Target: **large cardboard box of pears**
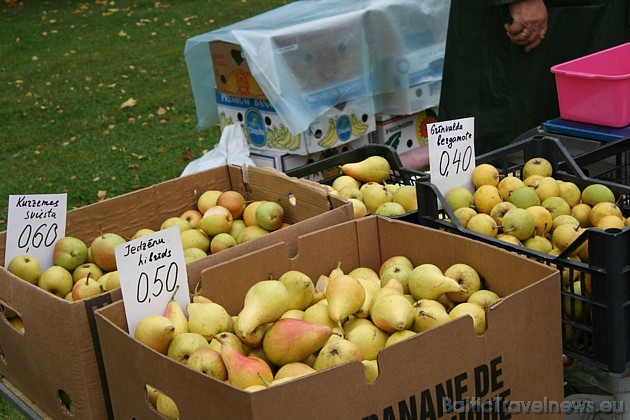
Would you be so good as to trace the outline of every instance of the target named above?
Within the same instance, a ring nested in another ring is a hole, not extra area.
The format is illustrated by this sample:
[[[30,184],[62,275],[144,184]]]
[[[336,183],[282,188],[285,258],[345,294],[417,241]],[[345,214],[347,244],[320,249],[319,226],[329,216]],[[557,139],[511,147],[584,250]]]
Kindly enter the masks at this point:
[[[177,407],[181,418],[264,419],[293,418],[381,419],[390,418],[458,418],[461,411],[506,409],[502,414],[492,418],[507,418],[516,411],[535,408],[542,418],[562,418],[557,406],[563,400],[563,382],[558,271],[492,246],[406,222],[377,216],[369,216],[303,235],[203,269],[200,294],[223,306],[232,315],[242,310],[245,294],[256,282],[277,278],[287,270],[299,270],[313,279],[329,274],[339,264],[345,274],[360,266],[377,271],[384,261],[396,255],[407,256],[414,266],[430,262],[443,269],[455,263],[465,263],[475,268],[487,286],[502,298],[486,310],[487,328],[480,336],[474,332],[472,318],[465,315],[381,349],[377,355],[378,375],[375,381],[367,383],[364,365],[357,360],[321,370],[252,393],[197,371],[142,344],[128,333],[124,305],[120,301],[95,311],[114,414],[118,418],[161,418],[147,396],[146,385],[156,388],[170,397]],[[550,409],[545,408],[553,401],[558,403]]]
[[[103,368],[93,310],[121,299],[120,289],[82,301],[69,302],[18,278],[3,268],[8,264],[0,259],[0,303],[17,311],[24,325],[23,334],[13,328],[4,315],[0,315],[4,322],[0,322],[0,373],[34,403],[54,418],[72,418],[91,419],[112,418],[105,372]],[[193,288],[200,280],[200,269],[212,266],[214,261],[248,252],[276,241],[353,219],[354,215],[350,203],[337,197],[329,197],[319,184],[290,177],[274,169],[249,167],[245,170],[239,166],[226,165],[220,167],[167,181],[153,186],[68,212],[66,234],[84,240],[88,245],[101,232],[115,232],[129,239],[141,227],[157,230],[167,218],[180,215],[186,210],[196,207],[199,196],[206,190],[238,190],[249,200],[266,199],[280,202],[285,210],[284,219],[290,226],[251,241],[233,247],[212,255],[188,264],[187,269],[189,280]],[[0,234],[0,258],[5,258],[6,231]]]

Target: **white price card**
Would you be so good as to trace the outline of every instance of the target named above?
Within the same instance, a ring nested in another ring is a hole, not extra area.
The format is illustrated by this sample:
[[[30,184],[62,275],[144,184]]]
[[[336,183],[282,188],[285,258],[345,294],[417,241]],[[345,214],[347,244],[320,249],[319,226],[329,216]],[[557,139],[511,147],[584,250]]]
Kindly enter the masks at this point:
[[[168,302],[174,297],[185,311],[190,301],[186,267],[179,228],[174,226],[124,243],[115,248],[116,259],[129,332],[133,336],[138,322],[143,318],[150,315],[164,315]]]
[[[8,213],[5,254],[5,265],[6,267],[15,256],[26,255],[34,258],[39,262],[42,272],[53,265],[53,252],[56,241],[65,235],[67,207],[67,194],[35,194],[33,195],[10,195],[8,202]]]
[[[431,183],[435,184],[443,195],[447,194],[449,190],[455,187],[464,187],[474,192],[472,181],[472,173],[475,168],[474,127],[474,117],[440,122],[427,124],[429,156]]]

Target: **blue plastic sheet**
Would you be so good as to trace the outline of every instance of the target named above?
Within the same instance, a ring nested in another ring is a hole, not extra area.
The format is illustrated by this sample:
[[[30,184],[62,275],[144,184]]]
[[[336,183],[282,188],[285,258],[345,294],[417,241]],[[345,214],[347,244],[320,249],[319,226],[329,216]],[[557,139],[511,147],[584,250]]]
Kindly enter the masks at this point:
[[[184,50],[196,107],[199,128],[203,129],[217,123],[217,107],[215,93],[215,79],[209,45],[210,41],[223,41],[240,45],[251,72],[261,89],[291,132],[300,133],[307,129],[310,123],[337,105],[367,97],[374,98],[380,94],[408,88],[424,82],[441,80],[441,69],[447,29],[450,0],[304,0],[294,2],[223,28],[188,39]],[[365,112],[379,112],[378,101],[372,100],[372,109]]]

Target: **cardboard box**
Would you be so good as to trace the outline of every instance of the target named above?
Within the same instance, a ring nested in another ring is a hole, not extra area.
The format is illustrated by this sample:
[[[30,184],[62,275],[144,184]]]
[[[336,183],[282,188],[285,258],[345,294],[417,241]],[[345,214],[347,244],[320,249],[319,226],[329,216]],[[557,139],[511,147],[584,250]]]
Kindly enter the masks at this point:
[[[108,419],[109,399],[93,313],[94,309],[121,299],[120,289],[82,301],[70,303],[18,278],[5,270],[3,260],[0,268],[0,303],[17,310],[25,325],[25,333],[21,334],[11,326],[4,317],[0,325],[0,373],[53,418],[72,418],[63,406],[57,391],[62,390],[69,395],[76,409],[73,417],[84,419]],[[112,231],[129,238],[139,229],[145,227],[157,230],[165,219],[196,207],[198,196],[208,189],[237,190],[250,199],[278,200],[285,209],[285,219],[291,226],[187,265],[188,278],[193,287],[200,281],[200,270],[226,258],[236,256],[310,231],[354,219],[354,214],[350,202],[328,195],[318,184],[290,177],[269,168],[248,168],[246,175],[240,166],[228,165],[167,181],[147,188],[68,212],[66,235],[80,238],[89,244],[98,233]],[[4,258],[6,231],[0,234],[0,258]],[[289,205],[289,194],[295,198],[296,205]]]
[[[288,129],[269,101],[264,99],[256,99],[224,94],[220,93],[217,88],[216,94],[220,125],[221,129],[228,125],[237,123],[241,125],[251,150],[262,152],[286,153],[302,155],[306,155],[333,148],[357,139],[371,132],[376,129],[374,114],[368,111],[371,107],[360,101],[342,104],[332,109],[311,123],[306,131],[294,135]]]
[[[285,172],[313,162],[316,162],[331,156],[369,144],[369,137],[365,135],[357,139],[337,147],[306,155],[292,154],[272,151],[264,152],[265,151],[250,150],[250,157],[255,164],[260,167],[272,167],[281,171]],[[313,181],[320,181],[340,173],[340,169],[336,168],[335,173],[315,173],[305,178]]]
[[[376,107],[382,114],[404,115],[408,115],[420,112],[427,109],[439,106],[442,81],[434,81],[426,82],[393,91],[384,92],[375,97]]]
[[[217,88],[220,93],[231,95],[235,95],[247,98],[267,99],[257,82],[253,77],[240,45],[221,41],[212,41],[209,46],[213,65],[213,69]]]
[[[457,262],[467,263],[476,268],[492,290],[504,298],[487,311],[488,328],[483,336],[474,335],[471,318],[463,317],[383,349],[378,356],[380,376],[372,385],[365,382],[363,364],[355,361],[253,393],[249,393],[190,369],[140,344],[127,333],[124,305],[118,302],[98,310],[96,315],[115,416],[122,418],[160,418],[148,402],[144,391],[145,383],[156,387],[171,397],[179,407],[181,418],[200,418],[210,415],[225,419],[331,418],[342,419],[419,418],[441,418],[442,395],[460,399],[477,396],[485,401],[495,397],[510,401],[563,401],[563,391],[559,277],[557,270],[488,245],[417,225],[377,216],[371,216],[306,234],[235,259],[228,259],[203,271],[201,294],[221,304],[232,314],[241,310],[245,292],[257,281],[281,274],[290,269],[301,270],[313,279],[331,271],[341,261],[344,272],[363,265],[377,270],[383,260],[395,255],[407,255],[415,266],[429,261],[443,268]],[[546,414],[539,418],[562,418],[562,414]]]

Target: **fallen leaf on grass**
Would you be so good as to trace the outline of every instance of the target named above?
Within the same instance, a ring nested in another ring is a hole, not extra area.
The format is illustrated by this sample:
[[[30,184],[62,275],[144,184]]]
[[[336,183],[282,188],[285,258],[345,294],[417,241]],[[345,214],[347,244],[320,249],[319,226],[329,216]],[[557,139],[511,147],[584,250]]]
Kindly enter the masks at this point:
[[[100,180],[100,177],[96,176],[98,177],[93,178],[93,180],[91,181],[96,182]]]
[[[159,148],[158,146],[156,150],[157,152],[158,153],[163,153],[165,152],[165,148],[163,146],[159,146]]]
[[[137,164],[133,163],[135,164],[130,164],[128,165],[128,169],[135,169],[139,168],[139,164]]]
[[[102,200],[106,197],[107,191],[103,190],[99,190],[97,193],[97,198],[100,200]]]
[[[167,110],[165,108],[161,107],[159,107],[157,111],[158,116],[159,115],[163,115],[167,113]]]
[[[182,154],[183,159],[187,161],[192,159],[194,156],[193,152],[187,151]]]
[[[134,107],[137,103],[137,101],[133,98],[129,98],[129,99],[122,103],[120,107],[120,109],[123,109],[129,107]]]

